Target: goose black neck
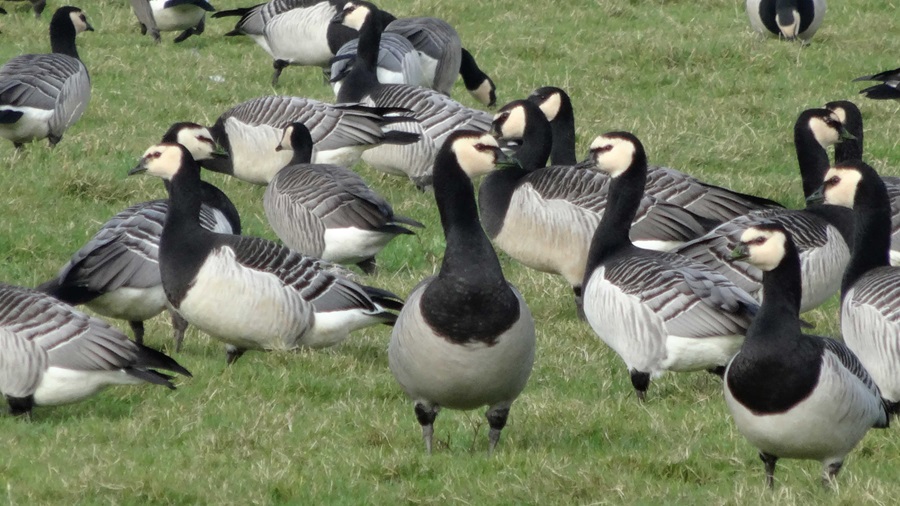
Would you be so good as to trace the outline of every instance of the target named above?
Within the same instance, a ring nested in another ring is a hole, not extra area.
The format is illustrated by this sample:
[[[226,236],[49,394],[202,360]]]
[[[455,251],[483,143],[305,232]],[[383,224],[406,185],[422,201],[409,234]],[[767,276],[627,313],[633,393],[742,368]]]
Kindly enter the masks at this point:
[[[59,10],[53,17],[50,24],[50,40],[52,52],[67,55],[80,60],[76,47],[76,37],[77,33],[70,16],[70,12]]]
[[[643,195],[647,177],[647,163],[645,154],[641,149],[635,152],[635,158],[630,167],[616,178],[612,178],[609,186],[607,205],[600,223],[592,239],[588,256],[586,275],[590,275],[592,271],[606,259],[618,252],[632,245],[629,236],[631,225],[635,217]]]
[[[574,112],[571,102],[567,95],[561,94],[561,101],[560,108],[554,120],[550,123],[552,130],[552,144],[551,161],[553,165],[572,165],[577,164],[575,146],[575,135]]]
[[[462,47],[461,52],[462,57],[460,67],[460,74],[463,79],[465,85],[468,90],[473,90],[478,88],[488,77],[478,66],[474,56],[466,49]]]
[[[360,101],[380,84],[377,77],[377,64],[381,35],[385,26],[383,18],[377,9],[370,12],[360,29],[356,57],[352,68],[344,79],[336,101],[343,103]]]
[[[164,226],[164,236],[166,232],[191,233],[195,230],[202,228],[199,219],[201,204],[201,187],[200,168],[184,149],[184,158],[182,166],[167,185],[169,196],[169,208]]]
[[[523,169],[529,171],[545,167],[550,157],[553,140],[552,130],[549,122],[537,105],[527,101],[520,101],[520,105],[524,108],[526,121],[522,139],[522,144],[516,152],[515,157]]]
[[[873,170],[874,176],[866,177],[859,182],[853,210],[854,218],[854,236],[851,259],[845,271],[842,281],[842,298],[858,279],[872,269],[890,265],[889,256],[891,245],[891,209],[888,195],[884,184]]]
[[[770,339],[778,339],[784,335],[801,333],[799,315],[802,292],[800,259],[797,250],[792,241],[786,241],[784,258],[772,271],[763,271],[763,301],[747,332],[747,340],[764,341]]]
[[[292,150],[292,157],[290,163],[291,165],[302,164],[311,164],[313,147],[313,141],[310,133],[307,127],[301,123],[294,123],[290,139]]]
[[[829,167],[829,159],[826,151],[816,139],[814,134],[809,127],[808,121],[797,121],[794,130],[794,139],[799,168],[801,174],[804,196],[809,197],[823,184],[825,174]]]

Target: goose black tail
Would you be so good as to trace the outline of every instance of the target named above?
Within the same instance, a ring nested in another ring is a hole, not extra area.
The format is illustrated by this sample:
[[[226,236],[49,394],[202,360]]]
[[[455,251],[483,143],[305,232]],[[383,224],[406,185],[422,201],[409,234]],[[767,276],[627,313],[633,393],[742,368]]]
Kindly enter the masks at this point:
[[[382,139],[385,144],[389,144],[402,145],[415,143],[420,140],[420,135],[417,133],[406,132],[394,130],[384,131]]]
[[[884,84],[873,86],[862,90],[858,93],[864,94],[867,98],[877,100],[900,99],[900,89],[895,88]]]
[[[369,286],[363,286],[366,293],[372,301],[386,309],[396,311],[402,310],[404,302],[402,298],[391,292],[381,289]],[[396,315],[389,313],[395,317],[391,321],[392,324],[396,319]]]
[[[218,18],[240,16],[242,17],[255,8],[259,5],[251,7],[243,8],[239,8],[228,10],[218,11],[211,15],[212,18]]]
[[[169,356],[161,352],[143,345],[135,343],[138,348],[137,358],[136,362],[132,367],[133,369],[146,371],[150,369],[161,369],[177,373],[189,377],[193,377],[190,372]],[[159,373],[153,371],[158,376],[166,376]]]

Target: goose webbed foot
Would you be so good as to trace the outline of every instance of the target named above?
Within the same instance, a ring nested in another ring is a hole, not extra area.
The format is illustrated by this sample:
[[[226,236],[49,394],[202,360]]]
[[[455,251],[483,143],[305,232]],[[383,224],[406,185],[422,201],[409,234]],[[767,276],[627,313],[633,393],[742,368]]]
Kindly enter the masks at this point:
[[[776,465],[778,458],[776,456],[762,452],[760,452],[759,455],[765,466],[766,480],[766,484],[769,489],[774,489],[774,474]]]
[[[429,455],[432,453],[433,429],[433,424],[438,412],[438,406],[428,406],[418,401],[415,405],[414,410],[418,421],[422,428],[423,439],[425,443],[426,451]]]
[[[509,413],[509,407],[500,408],[494,407],[487,411],[486,416],[490,427],[489,436],[489,444],[488,455],[491,456],[500,438],[501,431],[506,425]]]

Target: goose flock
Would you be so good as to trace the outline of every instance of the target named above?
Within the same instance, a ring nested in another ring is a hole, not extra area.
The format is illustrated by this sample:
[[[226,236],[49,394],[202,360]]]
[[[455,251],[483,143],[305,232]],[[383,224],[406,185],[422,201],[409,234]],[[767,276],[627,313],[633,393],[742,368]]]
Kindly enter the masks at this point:
[[[489,453],[495,452],[508,419],[541,358],[536,337],[545,324],[530,310],[528,297],[506,278],[496,248],[527,268],[561,277],[574,295],[577,319],[621,359],[639,403],[648,400],[651,381],[664,373],[706,371],[720,376],[725,406],[739,432],[758,450],[771,488],[779,458],[821,461],[823,482],[832,484],[846,457],[872,428],[888,428],[900,405],[900,178],[880,175],[863,160],[863,113],[846,99],[798,112],[792,136],[806,207],[792,210],[771,199],[704,182],[687,172],[652,163],[654,148],[633,131],[612,131],[595,135],[583,160],[576,151],[575,104],[563,88],[547,85],[490,113],[450,98],[458,76],[477,103],[493,108],[499,90],[450,23],[434,17],[401,18],[363,0],[281,0],[220,12],[205,0],[131,0],[140,31],[160,43],[162,32],[179,32],[174,43],[204,32],[206,17],[240,17],[227,36],[248,35],[273,58],[273,87],[287,66],[319,66],[334,91],[334,103],[288,95],[259,96],[227,108],[210,126],[176,117],[127,174],[160,177],[169,198],[136,202],[85,233],[88,239],[51,278],[34,288],[0,284],[0,388],[12,415],[32,418],[34,407],[78,402],[110,386],[146,384],[188,388],[190,355],[172,356],[152,348],[143,323],[165,312],[171,317],[177,354],[190,325],[222,344],[230,368],[249,350],[275,352],[334,347],[365,327],[391,326],[386,364],[412,405],[428,454],[433,451],[438,411],[486,408]],[[0,67],[0,133],[19,153],[56,146],[90,107],[92,79],[76,48],[76,37],[93,29],[84,10],[69,6],[56,9],[49,23],[51,53],[18,55]],[[383,249],[428,231],[420,217],[402,215],[353,168],[361,161],[391,176],[391,183],[429,191],[414,195],[437,210],[444,239],[442,257],[408,294],[369,284]],[[807,43],[823,22],[825,0],[746,0],[752,29]],[[223,190],[202,179],[204,171],[226,174],[260,190],[265,219],[279,242],[243,234],[240,210]],[[804,334],[802,315],[839,295],[841,337]],[[873,99],[899,99],[900,68],[856,79],[882,82],[859,92]],[[75,306],[129,325],[133,339],[106,321]],[[39,18],[44,0],[32,2]]]

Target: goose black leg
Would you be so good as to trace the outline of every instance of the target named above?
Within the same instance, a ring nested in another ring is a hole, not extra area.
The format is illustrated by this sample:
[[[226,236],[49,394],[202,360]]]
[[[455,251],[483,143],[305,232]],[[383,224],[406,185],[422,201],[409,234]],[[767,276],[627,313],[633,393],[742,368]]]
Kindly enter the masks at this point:
[[[766,478],[766,484],[769,489],[774,489],[774,475],[776,463],[779,458],[773,455],[762,452],[760,452],[759,455],[765,466]]]
[[[422,427],[422,433],[426,448],[427,453],[430,455],[432,452],[433,428],[433,424],[438,412],[438,407],[434,406],[428,407],[418,401],[415,405],[414,410],[418,421]]]
[[[493,408],[489,409],[486,415],[490,428],[489,435],[489,444],[488,455],[491,456],[500,438],[501,431],[506,425],[509,413],[509,407],[504,408]]]
[[[357,263],[357,265],[365,274],[369,275],[373,275],[377,271],[377,267],[376,262],[374,256]]]
[[[276,86],[279,78],[284,68],[285,68],[290,64],[285,60],[275,59],[273,63],[274,72],[272,80],[272,87]]]
[[[635,370],[631,370],[630,373],[631,381],[639,401],[644,402],[645,400],[645,395],[650,383],[650,373],[642,372]]]
[[[61,140],[62,136],[60,134],[59,136],[50,134],[52,135],[48,135],[48,139],[50,147],[55,147]]]
[[[575,296],[575,300],[578,318],[583,321],[586,321],[586,316],[584,310],[583,303],[582,286],[574,286],[573,291]]]
[[[5,396],[8,402],[10,415],[22,417],[30,421],[32,409],[34,405],[34,400],[33,395],[28,397],[20,398]]]
[[[133,332],[135,341],[139,344],[143,344],[143,340],[145,332],[144,325],[142,321],[130,321],[129,324]]]
[[[188,322],[175,311],[170,309],[170,313],[173,327],[173,335],[175,343],[175,351],[180,352],[186,330],[188,326]]]
[[[246,351],[246,349],[242,349],[231,345],[226,345],[226,359],[227,365],[231,365],[239,359]]]

